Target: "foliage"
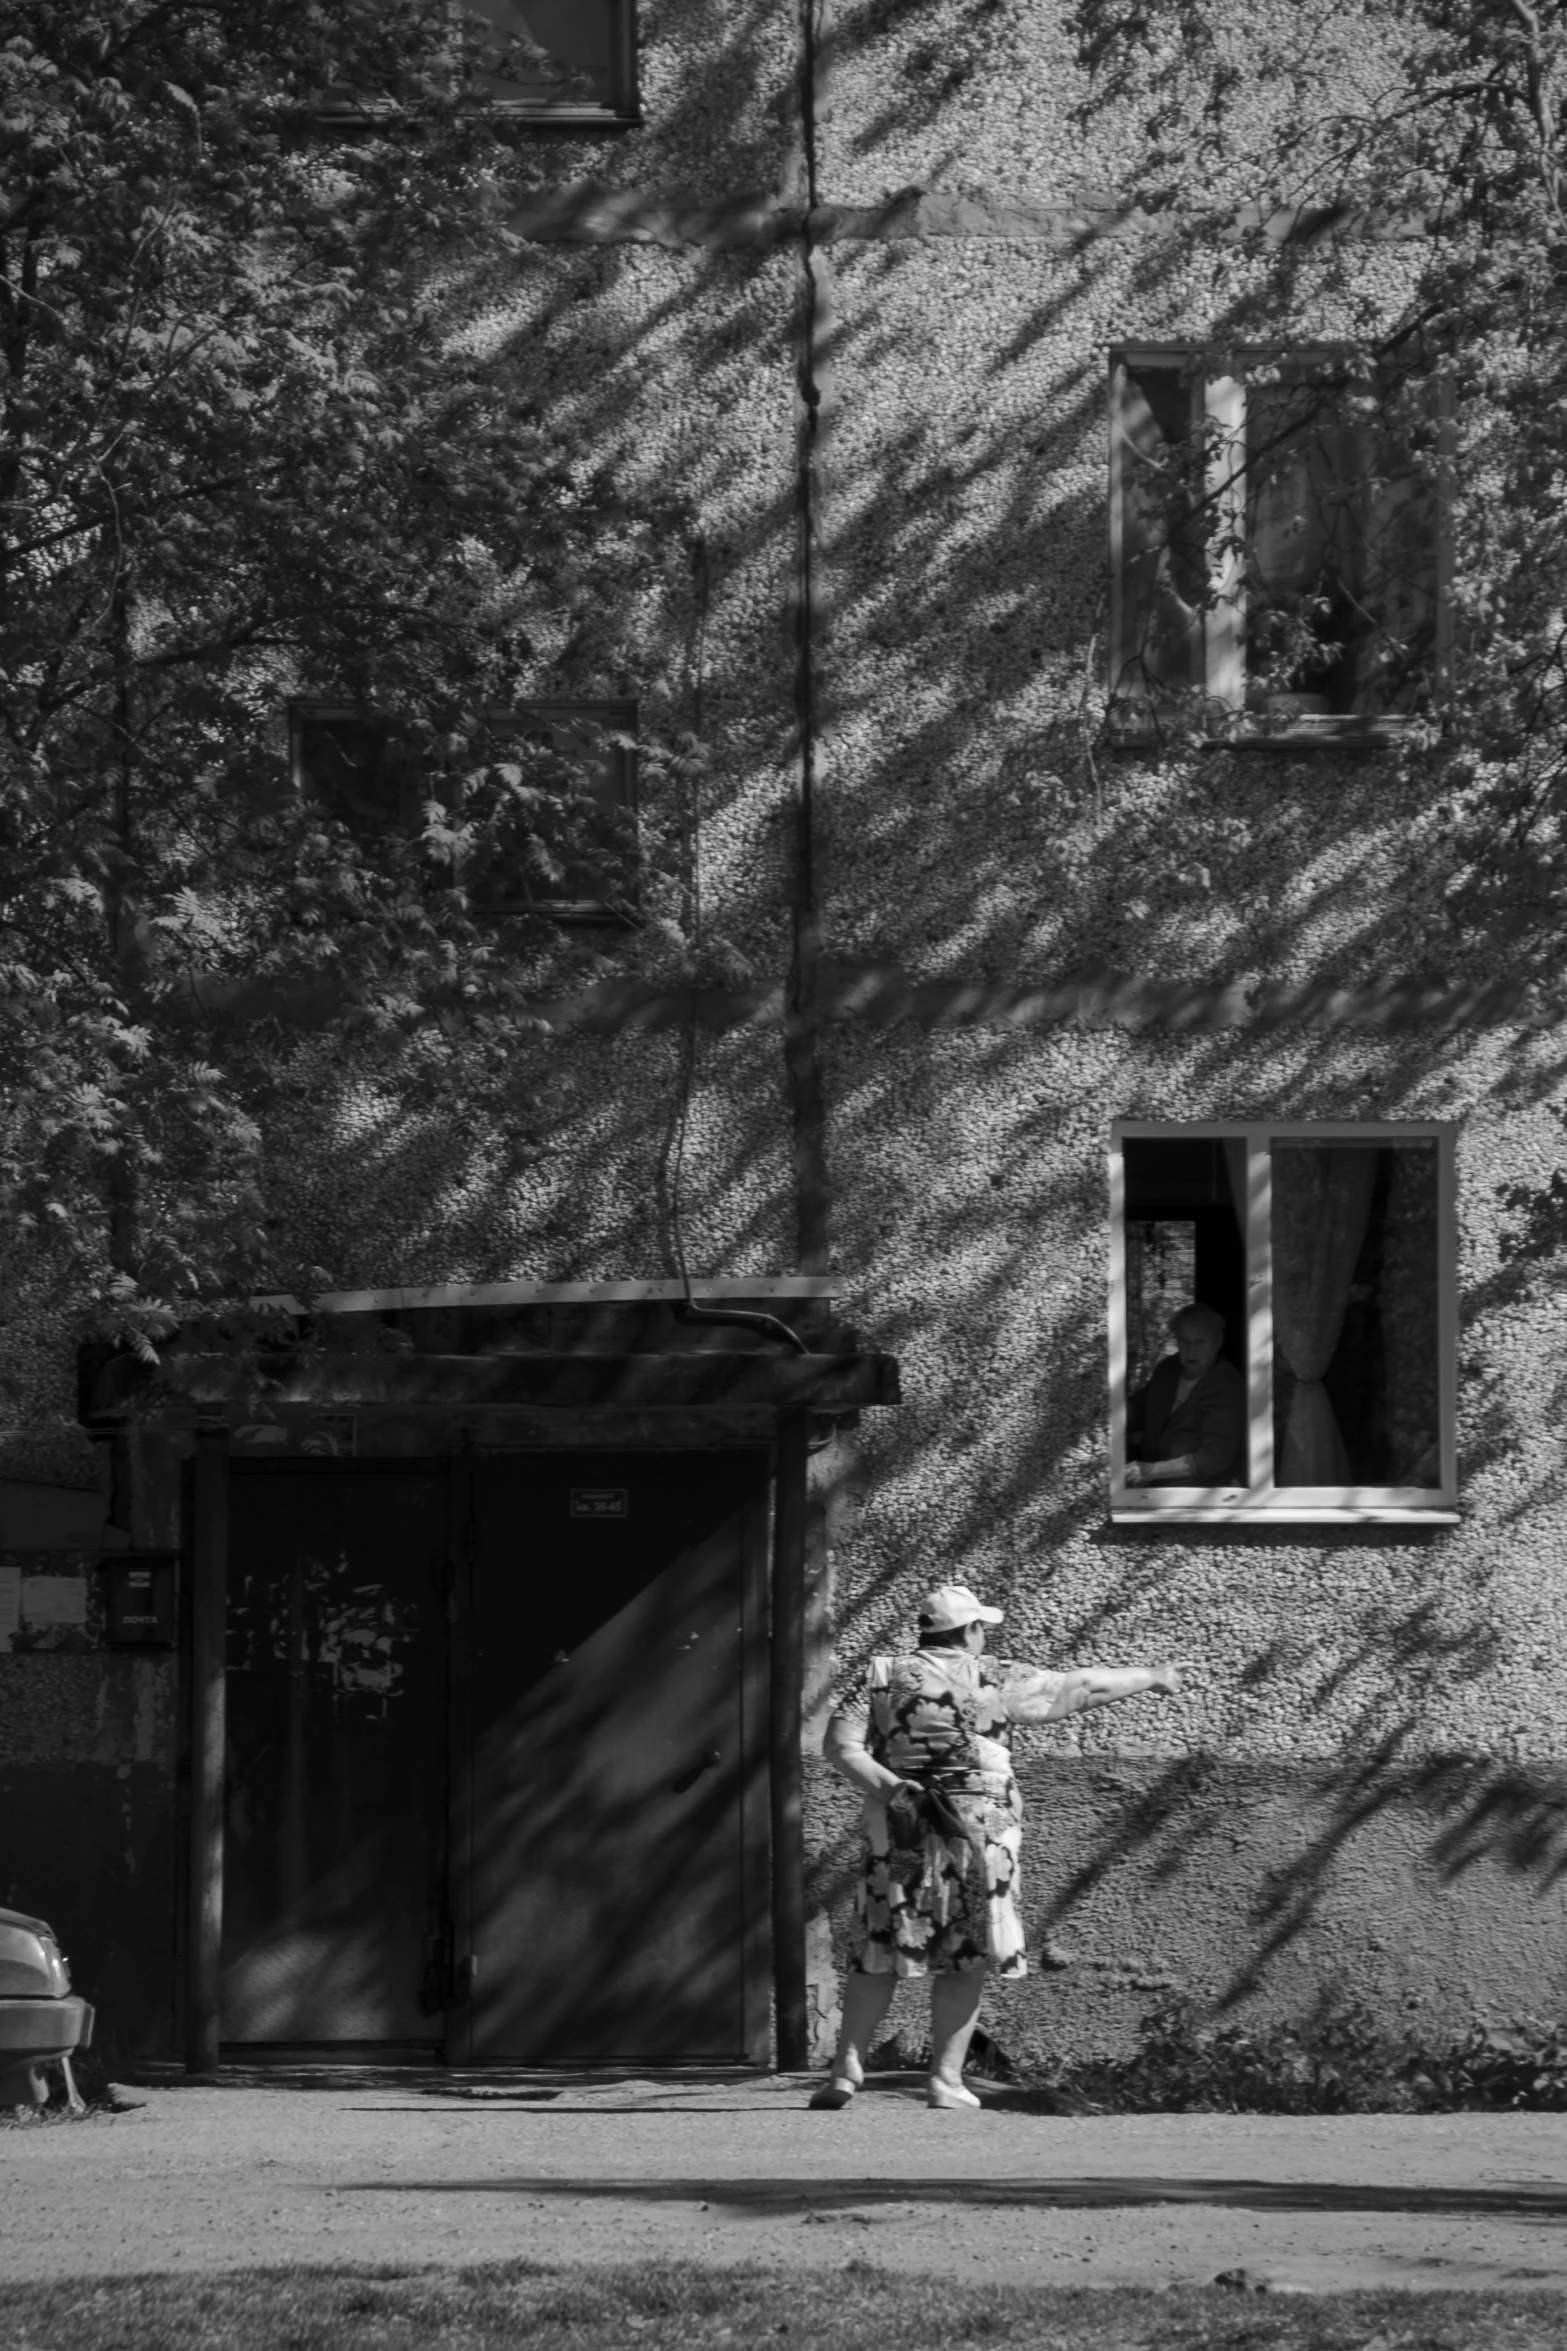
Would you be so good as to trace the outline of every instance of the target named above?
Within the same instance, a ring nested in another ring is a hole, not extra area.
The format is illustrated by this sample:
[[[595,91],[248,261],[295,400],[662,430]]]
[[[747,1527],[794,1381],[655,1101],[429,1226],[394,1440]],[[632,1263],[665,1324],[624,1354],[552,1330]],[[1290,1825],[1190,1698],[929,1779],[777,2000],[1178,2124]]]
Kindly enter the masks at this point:
[[[1413,2026],[1395,2036],[1359,2001],[1329,1995],[1306,2017],[1278,2022],[1206,2025],[1194,2002],[1175,1997],[1143,2019],[1137,2051],[1128,2057],[1073,2066],[1048,2077],[1050,2092],[1071,2110],[1105,2112],[1222,2112],[1311,2115],[1517,2110],[1567,2112],[1567,2027],[1519,2019],[1508,2030],[1476,2022],[1459,2039],[1432,2047]]]
[[[259,1174],[265,1054],[201,1013],[226,984],[312,985],[338,1023],[384,1029],[430,1020],[500,1063],[522,1012],[517,948],[528,918],[479,920],[469,884],[504,852],[537,898],[568,870],[588,794],[579,774],[498,723],[536,673],[539,644],[564,644],[611,563],[625,576],[653,559],[647,531],[616,511],[608,483],[461,333],[465,285],[508,241],[496,221],[507,148],[455,74],[445,0],[157,0],[0,0],[0,1092],[0,1199],[15,1231],[66,1253],[113,1327],[155,1335],[183,1298],[241,1293],[268,1277],[270,1247]],[[369,825],[293,790],[284,710],[291,696],[384,713],[411,780],[396,817]],[[333,90],[358,114],[321,114]]]
[[[1402,751],[1443,813],[1443,856],[1456,945],[1505,922],[1513,969],[1552,976],[1567,879],[1567,606],[1567,486],[1562,419],[1567,409],[1567,7],[1559,0],[1368,0],[1262,11],[1183,0],[1076,0],[1072,18],[1090,89],[1083,115],[1127,125],[1132,185],[1165,250],[1144,281],[1173,283],[1200,256],[1217,298],[1194,370],[1278,384],[1265,350],[1325,337],[1338,352],[1337,415],[1370,405],[1446,507],[1453,642],[1423,698],[1406,699]],[[1168,483],[1170,509],[1198,507],[1215,574],[1236,554],[1211,417]],[[1312,685],[1311,662],[1343,640],[1326,581],[1282,622],[1262,691]],[[1451,414],[1439,433],[1418,425],[1421,381],[1447,384]],[[1373,448],[1361,467],[1364,497],[1386,491],[1386,465]]]

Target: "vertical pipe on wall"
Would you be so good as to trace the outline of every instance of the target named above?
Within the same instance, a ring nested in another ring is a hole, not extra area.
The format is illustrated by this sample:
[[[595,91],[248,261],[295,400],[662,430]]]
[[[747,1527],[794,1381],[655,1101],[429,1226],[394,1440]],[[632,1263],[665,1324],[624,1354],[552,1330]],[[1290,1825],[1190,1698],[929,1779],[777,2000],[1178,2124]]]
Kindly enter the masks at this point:
[[[821,943],[815,809],[819,722],[815,661],[821,591],[818,545],[821,527],[827,351],[831,329],[825,256],[817,239],[817,131],[825,48],[817,19],[824,0],[800,0],[799,115],[802,154],[796,183],[800,197],[796,470],[795,697],[796,756],[792,952],[783,1028],[785,1075],[790,1107],[795,1186],[798,1266],[805,1273],[827,1272],[830,1254],[824,1108],[819,1049]]]
[[[220,1987],[223,1880],[225,1697],[228,1523],[228,1430],[203,1426],[197,1434],[192,1531],[191,1698],[191,1782],[185,2062],[191,2072],[210,2072],[217,2066],[221,2026]]]
[[[805,1943],[801,1730],[803,1692],[808,1456],[808,1418],[802,1407],[779,1414],[776,1439],[769,1710],[773,1969],[776,2065],[780,2071],[804,2071],[809,2061]]]

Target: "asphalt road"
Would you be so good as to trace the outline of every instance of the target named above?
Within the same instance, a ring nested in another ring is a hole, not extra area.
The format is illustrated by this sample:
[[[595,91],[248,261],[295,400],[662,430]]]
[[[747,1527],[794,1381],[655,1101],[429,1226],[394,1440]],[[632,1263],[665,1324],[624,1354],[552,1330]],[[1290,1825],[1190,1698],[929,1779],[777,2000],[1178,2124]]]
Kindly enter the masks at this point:
[[[836,2266],[860,2263],[1049,2283],[1198,2283],[1240,2267],[1283,2287],[1319,2290],[1378,2284],[1483,2288],[1567,2287],[1567,2117],[1060,2118],[994,2104],[978,2114],[929,2112],[912,2077],[883,2076],[843,2114],[808,2112],[809,2082],[796,2079],[575,2081],[541,2075],[457,2088],[381,2077],[327,2087],[188,2086],[126,2089],[135,2111],[0,2130],[0,2280],[223,2269],[294,2262],[469,2263],[519,2256],[593,2264],[655,2256]]]

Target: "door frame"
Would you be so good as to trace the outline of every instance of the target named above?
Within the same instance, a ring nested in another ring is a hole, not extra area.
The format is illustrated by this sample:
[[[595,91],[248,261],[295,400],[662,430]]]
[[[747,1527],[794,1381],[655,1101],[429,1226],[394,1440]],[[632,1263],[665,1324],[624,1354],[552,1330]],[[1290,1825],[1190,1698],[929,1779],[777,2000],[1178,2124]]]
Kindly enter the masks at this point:
[[[742,2061],[762,2069],[792,2061],[786,2041],[794,1978],[804,2006],[803,1881],[799,1858],[801,1758],[799,1705],[780,1707],[780,1684],[800,1680],[799,1644],[799,1612],[782,1589],[804,1580],[779,1554],[795,1551],[803,1533],[803,1512],[780,1504],[780,1485],[804,1470],[775,1420],[775,1439],[718,1446],[591,1439],[478,1450],[436,1422],[417,1454],[360,1455],[337,1460],[295,1455],[233,1459],[226,1424],[210,1420],[200,1428],[195,1476],[187,1490],[184,1559],[191,1596],[184,1697],[191,1757],[191,1791],[185,1838],[185,1945],[181,2002],[186,2070],[210,2074],[219,2063],[225,1749],[225,1653],[228,1615],[228,1538],[234,1479],[307,1468],[317,1475],[440,1470],[448,1480],[446,1573],[448,1838],[446,1855],[448,2007],[431,2015],[432,2042],[443,2041],[445,2064],[470,2063],[465,1998],[471,1922],[466,1914],[472,1832],[468,1656],[475,1527],[473,1493],[477,1465],[494,1454],[641,1451],[655,1455],[745,1452],[758,1472],[742,1526],[742,1742],[741,1869]],[[780,2045],[773,2049],[775,2007]]]

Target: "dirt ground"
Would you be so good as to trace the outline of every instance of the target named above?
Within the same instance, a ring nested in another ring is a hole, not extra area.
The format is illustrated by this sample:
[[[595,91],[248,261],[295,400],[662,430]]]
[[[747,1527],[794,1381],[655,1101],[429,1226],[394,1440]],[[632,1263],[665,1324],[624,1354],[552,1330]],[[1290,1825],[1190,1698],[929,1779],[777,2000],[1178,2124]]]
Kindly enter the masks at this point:
[[[577,2079],[545,2074],[459,2082],[383,2075],[317,2085],[127,2087],[134,2111],[0,2131],[0,2280],[214,2269],[292,2262],[468,2263],[520,2256],[591,2263],[661,2256],[828,2265],[859,2263],[1048,2283],[1198,2284],[1240,2267],[1284,2288],[1567,2286],[1567,2118],[1548,2116],[1310,2119],[1209,2116],[1062,2119],[1028,2111],[1016,2093],[995,2092],[979,2114],[929,2112],[915,2077],[882,2076],[843,2114],[810,2113],[802,2078]]]

